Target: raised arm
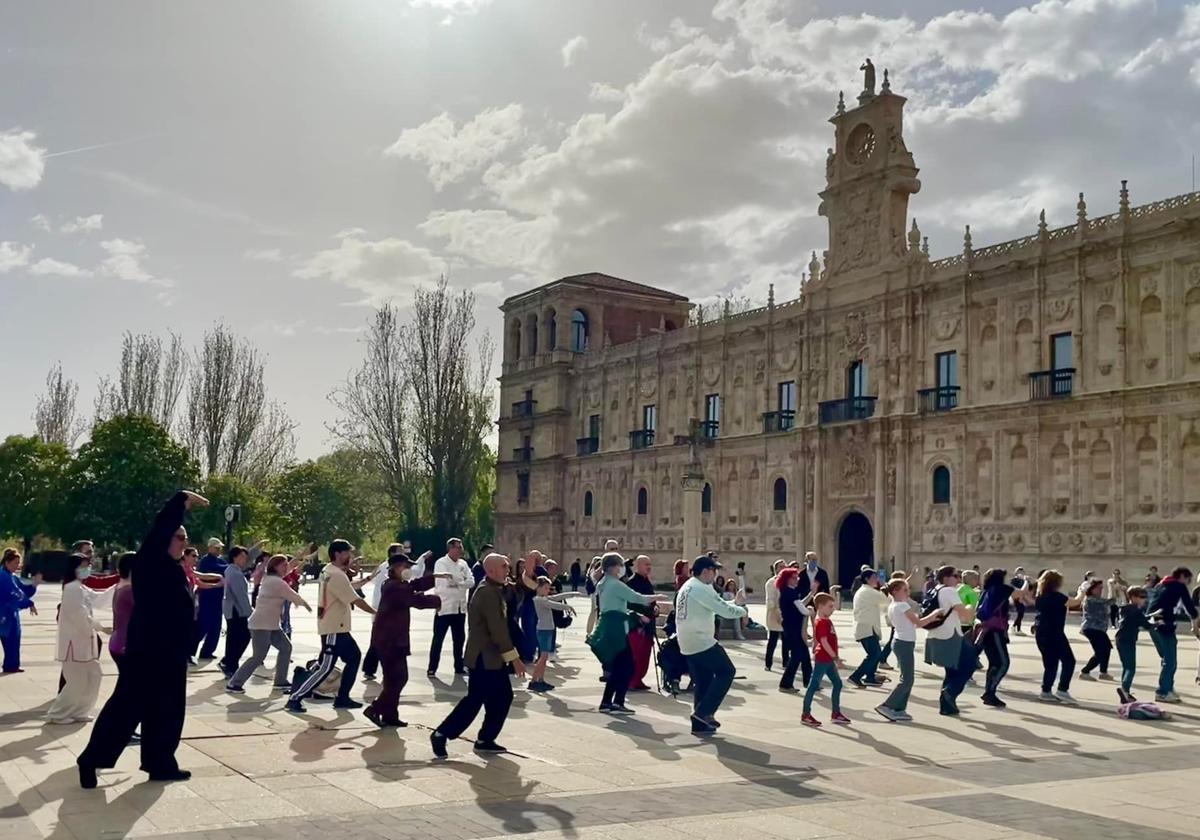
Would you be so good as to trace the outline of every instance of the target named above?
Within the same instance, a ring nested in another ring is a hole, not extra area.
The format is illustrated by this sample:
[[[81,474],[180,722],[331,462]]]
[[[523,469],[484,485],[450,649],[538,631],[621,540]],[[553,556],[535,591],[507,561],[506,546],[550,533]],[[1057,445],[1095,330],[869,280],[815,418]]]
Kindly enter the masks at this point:
[[[206,500],[196,494],[181,490],[173,496],[158,513],[140,547],[139,554],[155,561],[161,560],[168,552],[173,536],[182,524],[187,511],[200,500],[207,504]]]

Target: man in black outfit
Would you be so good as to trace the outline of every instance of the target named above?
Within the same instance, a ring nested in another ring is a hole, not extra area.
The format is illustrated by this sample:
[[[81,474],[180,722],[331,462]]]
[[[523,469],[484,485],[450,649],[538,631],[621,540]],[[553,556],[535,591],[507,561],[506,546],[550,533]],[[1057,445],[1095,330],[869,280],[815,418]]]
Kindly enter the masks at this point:
[[[95,722],[88,745],[77,760],[81,786],[87,790],[97,786],[96,770],[113,767],[137,726],[141,724],[141,766],[153,781],[185,781],[192,775],[180,769],[175,757],[185,718],[188,660],[193,648],[193,602],[181,561],[188,536],[182,525],[186,511],[209,504],[205,498],[189,491],[180,491],[160,510],[132,565],[134,606],[128,627],[125,660],[115,688]]]
[[[805,565],[801,568],[799,580],[800,600],[806,598],[811,594],[819,592],[830,593],[830,583],[828,574],[819,564],[816,552],[808,551],[805,556]]]

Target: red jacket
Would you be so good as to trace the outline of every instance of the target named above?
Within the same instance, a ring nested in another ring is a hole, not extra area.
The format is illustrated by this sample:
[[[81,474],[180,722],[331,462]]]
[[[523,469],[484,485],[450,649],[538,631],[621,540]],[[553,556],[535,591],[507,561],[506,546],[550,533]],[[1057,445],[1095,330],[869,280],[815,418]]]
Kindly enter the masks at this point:
[[[389,578],[383,583],[380,604],[372,626],[371,645],[380,655],[386,650],[397,649],[406,656],[410,651],[410,608],[435,609],[441,605],[438,596],[421,594],[434,586],[434,576],[430,575],[408,582]]]

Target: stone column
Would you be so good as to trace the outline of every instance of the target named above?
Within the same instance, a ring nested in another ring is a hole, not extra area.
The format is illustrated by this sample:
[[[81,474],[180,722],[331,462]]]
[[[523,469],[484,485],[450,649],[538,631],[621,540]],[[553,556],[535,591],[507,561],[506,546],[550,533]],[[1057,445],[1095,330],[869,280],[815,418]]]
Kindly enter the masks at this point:
[[[824,547],[822,542],[823,528],[822,529],[824,484],[823,479],[823,458],[821,450],[821,436],[818,430],[814,444],[814,474],[813,519],[811,531],[809,537],[810,545],[806,548],[816,551],[827,571],[831,571],[824,556]]]
[[[884,433],[882,427],[874,436],[875,459],[874,516],[873,541],[874,565],[876,569],[883,567],[883,563],[886,559],[886,515],[885,458]]]
[[[908,521],[907,435],[902,429],[896,437],[896,476],[895,497],[896,513],[894,542],[897,568],[907,570],[909,566],[908,557],[908,539],[907,535]]]
[[[699,464],[688,464],[682,481],[683,547],[682,557],[689,562],[701,554],[702,522],[702,494],[704,483],[704,477]]]

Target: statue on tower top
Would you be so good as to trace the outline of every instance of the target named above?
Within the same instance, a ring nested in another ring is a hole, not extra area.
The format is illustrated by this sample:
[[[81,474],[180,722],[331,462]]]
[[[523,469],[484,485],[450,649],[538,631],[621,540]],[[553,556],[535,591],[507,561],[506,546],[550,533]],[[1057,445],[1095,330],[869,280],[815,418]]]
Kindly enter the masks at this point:
[[[864,72],[864,88],[859,97],[860,104],[874,97],[876,81],[875,68],[870,58],[867,58],[859,69]]]

